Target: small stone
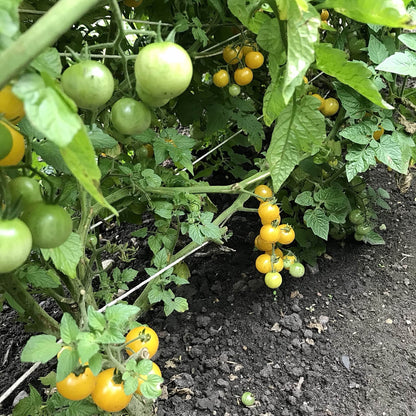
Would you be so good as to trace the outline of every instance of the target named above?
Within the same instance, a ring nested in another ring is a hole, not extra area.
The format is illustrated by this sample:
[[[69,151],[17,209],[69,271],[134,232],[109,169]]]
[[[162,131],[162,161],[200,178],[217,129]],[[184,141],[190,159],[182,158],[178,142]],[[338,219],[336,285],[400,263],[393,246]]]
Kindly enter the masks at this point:
[[[295,313],[292,314],[288,315],[287,315],[282,318],[280,322],[281,325],[286,328],[292,331],[297,331],[301,329],[302,325],[302,320],[299,314]]]
[[[393,324],[393,320],[389,318],[387,319],[386,319],[385,323],[390,325]]]

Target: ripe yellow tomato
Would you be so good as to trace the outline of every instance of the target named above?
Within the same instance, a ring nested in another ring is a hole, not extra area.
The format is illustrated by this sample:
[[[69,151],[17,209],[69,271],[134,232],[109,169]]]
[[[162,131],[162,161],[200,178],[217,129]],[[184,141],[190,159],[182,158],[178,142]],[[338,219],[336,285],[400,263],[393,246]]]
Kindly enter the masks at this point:
[[[336,114],[338,112],[339,108],[339,103],[336,99],[331,97],[324,100],[323,104],[323,108],[320,110],[324,116],[329,117]]]
[[[313,97],[317,98],[320,102],[318,109],[320,112],[323,109],[324,105],[324,103],[325,99],[319,94],[312,94]]]
[[[245,57],[245,63],[248,68],[255,69],[259,68],[263,65],[264,61],[264,57],[262,53],[257,51],[250,51]]]
[[[278,272],[268,272],[265,276],[264,280],[266,285],[266,286],[272,289],[277,289],[282,283],[282,277],[280,273]]]
[[[157,351],[159,344],[159,340],[157,335],[155,331],[149,327],[143,326],[139,326],[129,331],[125,338],[126,344],[129,343],[126,347],[127,354],[130,355],[139,351],[143,348],[147,348],[149,356],[145,358],[152,358]],[[140,335],[143,339],[137,339]],[[135,339],[135,341],[131,341]]]
[[[23,118],[25,114],[24,110],[23,103],[12,91],[11,85],[7,85],[2,89],[0,91],[0,113],[3,113],[5,118],[11,122],[11,123],[16,124]]]
[[[262,202],[267,198],[271,198],[273,195],[272,189],[266,185],[258,185],[253,192],[261,198],[256,198],[261,202]]]
[[[0,166],[14,166],[18,164],[23,159],[25,152],[25,143],[24,138],[21,133],[4,122],[0,121],[0,141],[4,141],[9,140],[11,135],[12,141],[12,145],[11,149],[6,156],[0,159]]]
[[[293,242],[295,238],[295,233],[293,229],[290,225],[286,224],[282,224],[278,226],[280,233],[278,241],[281,244],[285,244],[283,245],[289,244]]]
[[[279,241],[280,235],[280,230],[279,226],[275,227],[271,224],[266,224],[261,227],[260,232],[260,237],[265,241],[271,243],[275,243]]]
[[[237,46],[227,45],[223,50],[223,57],[224,61],[228,64],[236,64],[240,62],[243,56],[243,51],[241,47]]]
[[[258,214],[261,219],[263,225],[267,224],[271,224],[273,221],[277,221],[277,219],[280,223],[280,211],[279,207],[275,204],[271,204],[273,203],[267,201],[260,203],[258,210]]]
[[[221,69],[213,75],[213,81],[214,85],[221,88],[226,86],[227,85],[228,85],[230,77],[229,78],[229,74],[226,70],[222,69]]]
[[[324,9],[323,8],[320,15],[321,21],[327,21],[329,17],[329,13],[328,10]]]
[[[273,247],[273,244],[265,241],[258,235],[255,239],[255,246],[258,250],[263,251],[271,251]]]
[[[283,258],[283,253],[281,249],[275,246],[275,248],[274,249],[266,250],[265,251],[266,254],[273,255],[273,253],[276,257],[280,257]]]
[[[383,135],[385,130],[384,129],[382,126],[379,126],[378,130],[374,131],[373,133],[373,137],[376,141],[380,140],[381,136]]]
[[[73,373],[71,373],[64,379],[56,383],[57,390],[62,396],[70,400],[78,401],[83,399],[89,396],[93,391],[95,387],[96,383],[96,378],[88,366],[84,371],[84,372],[78,375],[78,376]]]
[[[244,68],[237,68],[234,73],[234,79],[235,83],[241,86],[244,86],[250,84],[250,83],[253,79],[253,73],[251,69],[247,67],[242,67]]]
[[[283,259],[280,257],[274,257],[274,258],[270,255],[265,253],[257,257],[255,265],[257,270],[261,273],[267,273],[272,271],[276,272],[280,272],[283,268]]]

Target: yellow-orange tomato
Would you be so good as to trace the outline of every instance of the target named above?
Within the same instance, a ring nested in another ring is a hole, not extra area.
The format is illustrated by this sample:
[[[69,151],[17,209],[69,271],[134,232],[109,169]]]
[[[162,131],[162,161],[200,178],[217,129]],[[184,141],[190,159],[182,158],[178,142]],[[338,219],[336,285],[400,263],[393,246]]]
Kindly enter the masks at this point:
[[[273,244],[265,241],[258,235],[255,239],[255,246],[258,250],[263,251],[271,251],[273,247]]]
[[[89,396],[93,391],[95,387],[96,383],[96,378],[88,366],[84,371],[84,372],[78,375],[78,376],[73,373],[71,373],[64,379],[60,381],[56,384],[57,391],[64,397],[70,400],[78,401],[83,399]]]
[[[255,265],[257,270],[261,273],[267,273],[272,271],[276,272],[280,272],[283,268],[283,259],[280,257],[274,257],[274,258],[270,255],[266,253],[262,254],[257,257]]]
[[[324,105],[324,103],[325,99],[319,94],[312,94],[313,97],[317,98],[320,102],[318,109],[319,110],[321,111],[323,109]]]
[[[293,229],[290,225],[286,224],[282,224],[278,226],[280,233],[278,241],[281,244],[285,244],[283,245],[289,244],[294,241],[295,237],[295,233]]]
[[[307,82],[309,82],[307,77],[305,75],[303,78],[304,83],[307,84],[309,83]]]
[[[227,45],[223,50],[223,57],[224,61],[228,64],[235,64],[239,63],[243,56],[243,51],[241,47],[237,46],[233,47],[232,45]]]
[[[279,241],[280,235],[280,230],[279,226],[275,227],[274,226],[270,224],[266,224],[261,227],[260,232],[260,237],[265,241],[271,243],[275,243]]]
[[[258,185],[253,192],[261,198],[256,198],[261,202],[262,202],[267,198],[271,198],[273,195],[272,189],[266,185]]]
[[[245,63],[248,68],[255,69],[259,68],[263,65],[264,61],[264,57],[262,53],[257,51],[250,51],[245,57]]]
[[[265,250],[266,255],[267,254],[272,255],[274,254],[277,257],[282,257],[283,259],[283,253],[281,249],[277,247],[273,248],[275,249]]]
[[[280,211],[279,207],[275,204],[270,203],[272,202],[265,201],[260,204],[258,210],[258,214],[261,219],[263,225],[273,223],[271,222],[278,220],[280,223]]]
[[[140,6],[143,1],[144,0],[123,0],[123,2],[126,6],[134,8]]]
[[[249,84],[253,79],[253,73],[251,69],[247,67],[242,67],[244,68],[237,68],[234,73],[234,79],[235,83],[241,86],[244,86]]]
[[[24,110],[23,103],[12,91],[11,85],[7,85],[2,89],[0,91],[0,113],[2,113],[7,120],[14,124],[16,124],[23,118],[25,114]]]
[[[0,160],[0,166],[14,166],[18,164],[23,159],[25,152],[25,143],[24,138],[21,133],[4,122],[0,121],[0,140],[2,141],[6,139],[1,136],[7,135],[7,138],[12,137],[12,147],[8,154]]]
[[[329,17],[329,13],[328,10],[324,9],[322,9],[320,16],[321,20],[323,21],[327,21]]]
[[[153,357],[156,352],[157,352],[159,344],[159,340],[157,335],[155,331],[149,327],[143,326],[139,326],[129,331],[125,338],[126,345],[128,343],[126,347],[127,354],[130,355],[139,351],[143,348],[147,348],[149,354],[149,358]],[[143,339],[136,339],[139,335],[143,337]],[[137,340],[131,341],[135,339]]]
[[[269,270],[275,272],[279,272],[283,270],[284,266],[284,262],[282,258],[281,256],[272,258],[272,270]]]
[[[379,126],[378,130],[374,131],[373,133],[373,137],[376,141],[380,140],[381,136],[383,135],[385,130],[384,129],[382,126]]]
[[[221,69],[213,75],[213,81],[214,85],[221,88],[226,86],[227,85],[228,85],[230,77],[227,71],[223,69]]]
[[[140,388],[144,381],[146,381],[149,375],[155,374],[161,377],[162,377],[161,371],[159,367],[156,363],[153,362],[152,365],[152,369],[148,374],[144,375],[140,375],[138,379],[138,387],[136,391],[137,394],[142,395]]]
[[[254,51],[254,47],[251,45],[244,45],[242,48],[243,56],[247,55],[249,52]]]
[[[331,97],[324,100],[323,104],[323,108],[321,109],[320,110],[324,116],[329,117],[337,113],[339,109],[339,103],[336,99]]]

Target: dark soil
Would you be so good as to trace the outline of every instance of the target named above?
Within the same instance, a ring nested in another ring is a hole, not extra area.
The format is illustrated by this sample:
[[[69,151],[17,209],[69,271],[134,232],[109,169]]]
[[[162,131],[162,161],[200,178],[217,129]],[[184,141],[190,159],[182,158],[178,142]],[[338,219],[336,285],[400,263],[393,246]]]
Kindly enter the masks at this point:
[[[211,245],[192,256],[188,263],[192,272],[191,284],[181,288],[178,294],[188,298],[190,309],[183,314],[173,314],[166,319],[159,307],[148,314],[145,321],[160,334],[160,348],[155,360],[161,368],[165,381],[162,397],[156,402],[156,415],[164,416],[222,415],[294,416],[298,415],[337,416],[416,416],[416,261],[415,257],[416,237],[414,231],[416,213],[415,184],[403,196],[396,187],[394,175],[379,171],[374,176],[375,185],[390,190],[392,211],[380,213],[380,224],[385,223],[388,229],[382,233],[386,246],[370,246],[350,240],[343,245],[333,242],[328,245],[327,254],[320,259],[316,268],[309,268],[303,279],[295,279],[286,274],[282,285],[275,295],[265,285],[254,267],[256,255],[251,246],[260,224],[253,214],[233,216],[228,225],[235,235],[221,248]],[[5,306],[1,318],[0,339],[1,393],[18,378],[25,368],[17,360],[25,342],[20,325],[14,324],[12,311]],[[255,406],[245,407],[239,398],[246,391],[252,392],[256,399]],[[13,398],[22,390],[29,390],[24,383],[5,403],[3,415],[9,415]],[[42,368],[28,380],[32,383],[48,369]]]

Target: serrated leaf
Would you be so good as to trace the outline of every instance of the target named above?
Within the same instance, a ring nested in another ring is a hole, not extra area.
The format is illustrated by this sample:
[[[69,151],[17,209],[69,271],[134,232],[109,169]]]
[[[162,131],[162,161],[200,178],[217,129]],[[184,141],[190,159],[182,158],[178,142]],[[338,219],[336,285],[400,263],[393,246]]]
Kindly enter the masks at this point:
[[[373,128],[367,123],[362,122],[357,124],[347,127],[339,132],[340,136],[346,138],[352,142],[358,144],[367,145],[372,139],[372,134],[377,128],[375,122]]]
[[[384,134],[380,139],[376,148],[376,157],[383,163],[400,173],[406,174],[408,170],[409,161],[411,153],[410,148],[404,155],[402,152],[401,144],[397,139],[398,135],[393,136]],[[405,152],[408,149],[404,148]]]
[[[71,233],[68,239],[64,243],[57,247],[52,249],[41,249],[42,254],[45,260],[51,259],[54,264],[56,268],[72,279],[75,279],[77,275],[76,269],[79,262],[83,254],[82,249],[80,237],[77,233]]]
[[[376,154],[374,149],[370,147],[363,147],[355,145],[350,147],[346,156],[347,163],[346,166],[346,171],[347,179],[349,182],[359,173],[367,171],[370,166],[375,166],[376,164],[375,158]]]
[[[317,153],[320,145],[326,136],[324,116],[316,109],[316,99],[306,95],[299,104],[295,105],[292,103],[285,108],[280,115],[273,132],[271,142],[266,154],[266,159],[270,167],[274,191],[277,192],[283,183],[288,177],[297,164],[303,159]]]
[[[200,226],[201,225],[195,224],[191,224],[190,223],[188,232],[189,236],[192,240],[193,241],[198,244],[202,244],[204,241],[204,237],[201,231]]]
[[[174,266],[174,273],[177,277],[186,281],[186,282],[187,283],[183,282],[179,284],[184,284],[189,283],[187,279],[191,276],[191,273],[188,266],[185,262],[180,262]],[[175,279],[175,283],[178,284],[178,283]]]
[[[409,48],[411,49],[416,50],[416,35],[413,33],[403,33],[398,37],[401,42]]]
[[[363,237],[363,241],[366,243],[373,245],[384,245],[385,243],[384,239],[377,233],[373,230],[371,231]]]
[[[19,400],[13,410],[13,416],[25,416],[40,415],[41,409],[42,404],[43,406],[43,401],[41,396],[39,392],[30,384],[30,393],[28,397],[24,397],[23,399]],[[0,21],[1,23],[1,18]]]
[[[147,236],[148,229],[147,227],[143,227],[138,230],[133,231],[131,234],[134,237],[139,238],[143,238]]]
[[[124,385],[124,393],[127,395],[133,394],[137,389],[138,387],[138,378],[134,376],[130,376],[128,373],[124,373],[123,375]]]
[[[119,304],[113,305],[105,309],[105,317],[109,324],[122,327],[126,325],[126,323],[140,311],[140,308],[136,306],[120,303]],[[138,271],[134,271],[136,275]]]
[[[164,299],[164,312],[166,316],[169,316],[175,309],[175,305],[174,301],[170,299],[166,299],[165,301]]]
[[[102,355],[99,353],[98,353],[94,355],[89,359],[88,364],[89,367],[95,376],[96,376],[101,372],[102,368]]]
[[[154,304],[160,302],[163,298],[163,289],[158,285],[152,285],[152,286],[148,294],[148,299],[151,304]]]
[[[121,344],[125,342],[124,332],[123,332],[118,328],[111,327],[104,330],[101,334],[97,339],[97,342],[104,344]]]
[[[157,187],[161,186],[162,182],[162,179],[151,169],[144,169],[141,173],[148,187]]]
[[[160,395],[162,391],[160,385],[162,382],[163,384],[163,378],[156,374],[149,374],[146,379],[140,386],[140,391],[144,397],[148,398],[149,399],[155,399]]]
[[[345,52],[334,48],[329,44],[323,43],[316,46],[316,64],[318,69],[331,76],[336,78],[341,82],[351,87],[378,106],[388,109],[394,109],[391,105],[384,101],[377,88],[371,79],[372,73],[364,63],[355,61],[353,62],[347,61],[347,56]]]
[[[406,76],[416,77],[416,53],[412,51],[405,51],[403,52],[397,52],[393,55],[389,57],[379,64],[376,68],[377,70],[382,71],[394,73]]]
[[[302,206],[313,206],[315,205],[315,201],[312,196],[312,193],[309,191],[305,191],[299,194],[298,194],[295,200],[295,203]]]
[[[56,337],[49,335],[36,335],[29,338],[21,354],[21,362],[38,362],[45,363],[54,357],[55,357],[61,348],[61,345],[56,343]]]
[[[37,265],[30,265],[22,271],[18,272],[20,278],[30,284],[34,287],[41,288],[58,288],[61,284],[59,278],[53,270],[48,270],[41,267]]]
[[[385,45],[374,36],[370,34],[370,37],[368,47],[368,53],[370,58],[373,63],[378,64],[379,64],[389,56],[389,53]]]
[[[344,223],[347,215],[351,210],[350,202],[348,198],[345,194],[343,188],[334,184],[333,186],[326,188],[322,188],[314,194],[314,197],[317,202],[323,202],[326,209],[326,215],[329,216],[329,220],[336,223]]]
[[[200,226],[200,232],[208,239],[213,240],[217,240],[217,241],[221,239],[221,231],[219,226],[215,224],[211,223],[207,224],[204,224]]]
[[[70,374],[75,368],[79,366],[79,356],[77,351],[70,349],[66,348],[61,350],[59,355],[58,362],[56,369],[56,383],[62,380]]]
[[[243,25],[247,27],[250,31],[257,34],[260,28],[269,18],[265,13],[259,12],[259,0],[228,0],[227,3],[230,10],[233,15],[239,19]]]
[[[382,188],[378,188],[377,191],[378,195],[383,198],[386,199],[390,199],[390,195],[386,190]]]
[[[257,152],[261,151],[262,146],[262,142],[265,136],[262,124],[258,121],[256,116],[253,114],[240,113],[240,112],[235,115],[235,119],[239,128],[241,129],[247,134],[249,142],[252,144]]]
[[[60,326],[60,334],[63,341],[67,344],[74,342],[77,338],[79,331],[78,325],[74,319],[70,314],[65,312],[63,315]]]
[[[402,0],[379,0],[376,2],[372,0],[327,0],[319,6],[323,8],[334,8],[336,12],[340,13],[350,18],[359,22],[384,26],[394,27],[413,28],[413,23],[411,18],[407,13]]]
[[[186,299],[181,297],[175,297],[174,302],[174,307],[176,311],[181,313],[184,312],[189,309],[188,303]]]
[[[164,248],[161,250],[154,256],[153,261],[154,264],[157,269],[162,269],[163,267],[167,265],[168,257],[167,250]]]
[[[113,138],[104,132],[95,124],[89,127],[88,136],[93,146],[96,151],[103,151],[106,149],[110,149],[117,145],[118,142]]]
[[[45,50],[32,61],[30,65],[31,67],[36,69],[39,73],[46,73],[53,78],[57,78],[61,74],[62,70],[62,66],[61,59],[59,53],[56,48],[49,47]]]
[[[100,312],[96,310],[91,306],[89,306],[87,311],[88,315],[88,324],[90,329],[100,332],[104,330],[106,326],[106,321],[104,315]]]
[[[320,208],[317,208],[313,210],[310,209],[305,212],[304,216],[304,220],[306,224],[313,232],[317,236],[325,240],[329,239],[328,238],[329,228],[329,220],[324,211]]]

